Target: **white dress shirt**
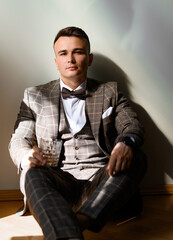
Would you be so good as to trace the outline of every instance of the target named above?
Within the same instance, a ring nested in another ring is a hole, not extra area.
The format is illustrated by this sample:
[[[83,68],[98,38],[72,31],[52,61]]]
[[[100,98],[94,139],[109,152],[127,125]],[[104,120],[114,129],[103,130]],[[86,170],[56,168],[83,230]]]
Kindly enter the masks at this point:
[[[85,100],[78,99],[77,97],[73,96],[69,97],[71,98],[64,99],[62,98],[64,109],[67,119],[69,123],[71,133],[74,135],[82,129],[86,123],[85,103]],[[81,89],[81,88],[86,89],[86,86],[87,80],[84,82],[74,90],[69,87],[63,83],[63,82],[60,78],[60,87],[62,91],[63,86],[71,91],[73,90],[73,91]]]

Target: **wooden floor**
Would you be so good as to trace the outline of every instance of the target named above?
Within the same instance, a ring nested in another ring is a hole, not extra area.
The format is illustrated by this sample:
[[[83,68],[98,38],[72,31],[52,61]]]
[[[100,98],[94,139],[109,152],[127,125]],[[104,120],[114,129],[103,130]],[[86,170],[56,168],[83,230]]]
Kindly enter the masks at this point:
[[[108,223],[100,233],[93,233],[85,230],[84,234],[85,240],[150,240],[173,240],[173,195],[169,195],[165,196],[144,196],[144,210],[142,216],[131,221],[118,225],[113,221]],[[21,201],[10,201],[8,202],[0,202],[0,240],[42,240],[44,239],[40,228],[37,223],[31,215],[29,216],[20,217],[15,215],[16,210],[21,206]]]

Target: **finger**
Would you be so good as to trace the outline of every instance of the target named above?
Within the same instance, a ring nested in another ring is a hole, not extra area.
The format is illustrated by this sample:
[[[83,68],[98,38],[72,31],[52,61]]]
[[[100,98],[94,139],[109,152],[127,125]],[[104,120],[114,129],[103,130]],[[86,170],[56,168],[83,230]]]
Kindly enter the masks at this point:
[[[116,162],[115,169],[116,174],[117,173],[121,171],[123,160],[124,162],[124,158],[123,157],[119,157]]]
[[[41,150],[38,146],[34,145],[33,148],[34,151],[40,153],[41,151]]]
[[[42,165],[40,161],[33,157],[29,157],[30,165],[30,166],[33,165],[38,166]]]
[[[34,158],[41,162],[42,164],[44,160],[43,157],[42,153],[34,152],[33,152],[32,156],[33,154],[33,158]]]
[[[112,166],[110,167],[108,172],[109,176],[114,176],[117,172],[115,168],[115,167]]]
[[[121,165],[121,171],[122,171],[126,170],[127,166],[127,162],[125,161],[123,161]]]
[[[32,150],[33,150],[32,156],[34,157],[32,158],[38,159],[36,160],[40,161],[41,165],[43,165],[47,162],[46,161],[43,157],[43,153],[42,153],[40,148],[38,146],[34,146]]]
[[[114,160],[110,157],[108,165],[106,169],[108,172],[109,176],[113,176],[115,167],[115,162],[116,162],[115,158]]]
[[[132,157],[130,156],[128,157],[123,161],[121,169],[123,171],[129,169],[131,165],[132,159]]]
[[[113,174],[113,170],[112,172],[111,168],[109,164],[106,169],[106,171],[107,171],[109,176],[112,176]]]
[[[30,167],[35,168],[33,167],[37,167],[38,166],[33,163],[30,163]]]

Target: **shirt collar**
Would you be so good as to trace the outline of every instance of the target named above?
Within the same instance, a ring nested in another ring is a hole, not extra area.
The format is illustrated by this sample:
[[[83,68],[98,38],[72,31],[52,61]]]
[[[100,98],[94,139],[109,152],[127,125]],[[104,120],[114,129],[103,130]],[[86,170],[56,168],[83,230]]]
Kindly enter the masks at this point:
[[[68,86],[65,84],[64,83],[60,77],[60,85],[61,91],[63,87],[64,87],[71,91],[73,90],[73,91],[76,90],[82,89],[80,88],[86,89],[87,79],[75,89],[74,90],[69,87],[70,86]]]

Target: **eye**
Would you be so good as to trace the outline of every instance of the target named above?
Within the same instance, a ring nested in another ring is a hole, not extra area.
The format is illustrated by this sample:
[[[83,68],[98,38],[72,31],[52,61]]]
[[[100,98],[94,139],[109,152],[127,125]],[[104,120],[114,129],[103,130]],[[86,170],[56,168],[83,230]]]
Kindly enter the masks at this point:
[[[62,50],[63,51],[59,51],[58,54],[59,56],[63,56],[67,55],[67,52]]]
[[[81,50],[77,50],[73,52],[76,54],[80,54],[78,55],[85,54],[85,52]]]
[[[65,56],[66,54],[67,53],[63,52],[58,55],[62,56]]]

